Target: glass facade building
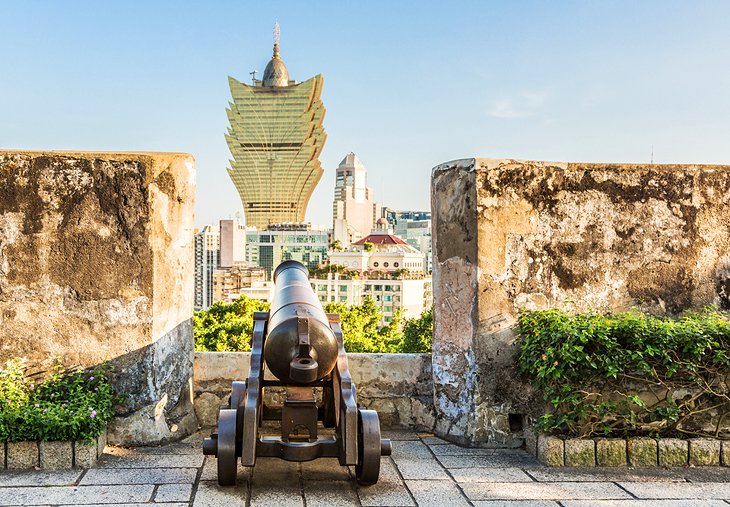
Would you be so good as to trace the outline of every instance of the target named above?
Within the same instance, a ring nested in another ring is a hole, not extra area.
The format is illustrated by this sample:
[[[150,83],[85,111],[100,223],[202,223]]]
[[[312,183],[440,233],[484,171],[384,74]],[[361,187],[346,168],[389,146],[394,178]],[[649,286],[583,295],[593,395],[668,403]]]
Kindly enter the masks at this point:
[[[317,267],[327,259],[328,239],[328,231],[324,229],[313,228],[310,224],[281,224],[270,226],[267,230],[261,231],[250,230],[246,232],[246,259],[249,266],[259,266],[265,269],[267,273],[267,279],[271,280],[274,268],[286,260],[296,260],[311,268]]]

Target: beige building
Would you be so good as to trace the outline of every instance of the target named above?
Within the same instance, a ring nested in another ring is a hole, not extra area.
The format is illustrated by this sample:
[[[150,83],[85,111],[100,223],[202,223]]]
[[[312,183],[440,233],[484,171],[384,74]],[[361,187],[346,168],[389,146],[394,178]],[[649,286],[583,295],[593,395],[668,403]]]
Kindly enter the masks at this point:
[[[387,228],[387,221],[381,218],[377,221],[379,229],[375,230],[369,235],[357,241],[342,251],[333,251],[328,254],[330,264],[343,266],[348,269],[362,272],[376,272],[389,273],[400,270],[406,269],[411,273],[419,273],[424,272],[424,258],[421,252],[397,236],[392,234]]]
[[[229,301],[229,295],[240,295],[245,289],[253,287],[257,283],[266,281],[266,269],[259,267],[234,266],[229,268],[215,270],[213,274],[213,302]]]
[[[343,279],[336,273],[329,273],[326,279],[309,279],[313,289],[322,303],[334,302],[349,305],[361,305],[366,297],[370,297],[383,315],[382,326],[391,321],[395,312],[400,309],[404,318],[417,318],[425,310],[431,307],[433,303],[431,277],[424,275],[407,279]]]
[[[219,268],[228,268],[236,265],[240,265],[245,262],[245,254],[246,230],[245,226],[236,219],[231,219],[227,220],[220,220],[219,224],[220,238],[220,259]]]
[[[337,168],[333,207],[333,239],[345,247],[369,234],[381,213],[381,206],[374,202],[373,189],[367,186],[367,172],[365,166],[352,151],[342,161]]]

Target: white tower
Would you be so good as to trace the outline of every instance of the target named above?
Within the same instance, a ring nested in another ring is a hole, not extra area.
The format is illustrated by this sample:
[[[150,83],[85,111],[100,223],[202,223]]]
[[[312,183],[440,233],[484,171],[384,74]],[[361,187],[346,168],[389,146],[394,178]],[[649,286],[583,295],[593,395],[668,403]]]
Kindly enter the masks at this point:
[[[367,172],[365,167],[356,155],[351,152],[342,160],[336,171],[336,181],[333,206],[333,226],[334,232],[333,239],[345,247],[369,234],[373,228],[376,221],[380,216],[380,205],[375,203],[372,189],[367,186]]]

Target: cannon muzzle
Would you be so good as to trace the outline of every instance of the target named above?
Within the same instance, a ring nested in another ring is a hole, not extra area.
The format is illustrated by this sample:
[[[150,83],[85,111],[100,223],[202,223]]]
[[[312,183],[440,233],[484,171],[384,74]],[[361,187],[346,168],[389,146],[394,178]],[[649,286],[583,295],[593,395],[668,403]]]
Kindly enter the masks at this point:
[[[327,376],[333,369],[336,363],[338,354],[338,344],[327,317],[318,298],[310,286],[307,267],[294,260],[281,263],[274,272],[275,289],[267,329],[267,336],[264,346],[264,357],[269,370],[282,382],[296,384],[310,384]]]

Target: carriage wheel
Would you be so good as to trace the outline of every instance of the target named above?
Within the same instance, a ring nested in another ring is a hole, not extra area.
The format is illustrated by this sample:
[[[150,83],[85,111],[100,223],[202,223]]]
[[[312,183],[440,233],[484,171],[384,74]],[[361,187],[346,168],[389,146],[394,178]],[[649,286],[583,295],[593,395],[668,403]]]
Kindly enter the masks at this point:
[[[222,409],[219,411],[217,451],[217,474],[219,486],[230,486],[236,484],[237,468],[236,452],[237,434],[237,409]]]
[[[365,486],[373,485],[377,482],[379,475],[381,455],[381,437],[380,426],[377,411],[361,409],[358,412],[358,462],[355,468],[358,485]]]

